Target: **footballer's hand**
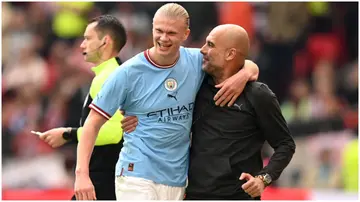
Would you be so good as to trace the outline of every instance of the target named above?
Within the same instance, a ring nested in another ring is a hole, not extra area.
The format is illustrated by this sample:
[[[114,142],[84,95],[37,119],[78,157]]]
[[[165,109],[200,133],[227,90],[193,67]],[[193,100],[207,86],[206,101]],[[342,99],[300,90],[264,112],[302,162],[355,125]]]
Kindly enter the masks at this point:
[[[229,107],[233,105],[236,100],[244,90],[245,86],[249,79],[249,75],[245,73],[239,72],[239,73],[227,79],[221,83],[215,86],[216,88],[220,88],[220,89],[217,93],[214,98],[215,103],[218,107],[219,104],[222,107],[226,105],[226,103]]]
[[[227,103],[228,107],[232,106],[243,91],[248,81],[256,81],[258,77],[259,73],[259,69],[257,65],[253,62],[249,60],[245,60],[244,67],[234,75],[214,87],[219,88],[221,88],[220,89],[214,98],[215,102],[216,105],[220,105],[222,107],[226,105]]]
[[[77,200],[96,200],[96,196],[95,189],[91,180],[88,174],[80,173],[82,174],[76,174],[76,176],[74,188],[75,195]]]

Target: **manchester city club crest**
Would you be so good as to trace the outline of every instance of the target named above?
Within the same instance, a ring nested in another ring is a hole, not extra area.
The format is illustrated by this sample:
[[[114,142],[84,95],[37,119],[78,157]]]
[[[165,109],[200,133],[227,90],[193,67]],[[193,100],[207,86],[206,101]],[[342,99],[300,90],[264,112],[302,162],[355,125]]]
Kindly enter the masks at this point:
[[[166,78],[165,84],[164,82],[165,88],[169,91],[173,91],[177,89],[177,82],[176,80],[172,78],[168,78],[167,80]]]

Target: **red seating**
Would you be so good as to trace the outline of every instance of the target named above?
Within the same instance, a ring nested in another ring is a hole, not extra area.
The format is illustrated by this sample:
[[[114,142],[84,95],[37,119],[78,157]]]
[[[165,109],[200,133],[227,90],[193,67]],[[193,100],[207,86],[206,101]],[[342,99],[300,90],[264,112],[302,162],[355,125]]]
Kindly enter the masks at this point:
[[[312,66],[322,59],[329,60],[336,62],[337,62],[340,56],[341,51],[342,47],[340,43],[339,38],[334,34],[314,34],[308,38],[307,47],[308,52],[309,52],[312,63]]]

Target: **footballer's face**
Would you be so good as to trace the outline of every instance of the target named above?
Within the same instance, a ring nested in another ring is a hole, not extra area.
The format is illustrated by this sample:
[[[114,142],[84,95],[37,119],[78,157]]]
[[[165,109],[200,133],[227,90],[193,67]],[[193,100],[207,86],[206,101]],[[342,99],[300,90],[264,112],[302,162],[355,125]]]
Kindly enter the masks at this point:
[[[181,44],[186,40],[189,35],[190,31],[187,26],[185,22],[186,22],[184,18],[178,17],[170,17],[160,13],[154,16],[153,23],[153,31],[152,29],[153,37],[153,41],[156,54],[163,56],[173,56],[177,54],[179,50]]]

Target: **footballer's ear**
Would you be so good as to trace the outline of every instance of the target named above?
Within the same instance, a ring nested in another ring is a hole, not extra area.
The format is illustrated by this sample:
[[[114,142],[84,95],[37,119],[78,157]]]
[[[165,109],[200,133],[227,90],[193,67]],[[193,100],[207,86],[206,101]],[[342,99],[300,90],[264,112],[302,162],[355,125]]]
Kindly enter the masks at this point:
[[[190,34],[190,30],[188,27],[187,30],[185,32],[183,39],[184,41],[187,40],[187,39]]]

